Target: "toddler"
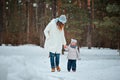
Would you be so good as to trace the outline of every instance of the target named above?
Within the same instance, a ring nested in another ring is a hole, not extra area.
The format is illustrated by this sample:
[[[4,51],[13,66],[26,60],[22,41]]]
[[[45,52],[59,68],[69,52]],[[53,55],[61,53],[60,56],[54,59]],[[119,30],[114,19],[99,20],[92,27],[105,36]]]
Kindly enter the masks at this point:
[[[80,57],[80,56],[77,45],[77,40],[73,39],[71,39],[71,42],[69,46],[66,46],[65,50],[69,51],[68,52],[68,57],[67,55],[68,60],[67,67],[68,72],[70,72],[71,68],[73,72],[76,72],[76,60],[81,58]]]

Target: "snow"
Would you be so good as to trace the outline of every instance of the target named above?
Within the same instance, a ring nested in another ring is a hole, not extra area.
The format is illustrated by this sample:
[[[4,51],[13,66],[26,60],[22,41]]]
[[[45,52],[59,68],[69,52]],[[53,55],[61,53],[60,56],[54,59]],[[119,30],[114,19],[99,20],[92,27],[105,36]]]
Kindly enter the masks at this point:
[[[113,50],[108,48],[102,49],[93,48],[90,50],[85,47],[84,47],[80,49],[81,58],[82,59],[77,61],[77,71],[75,72],[68,72],[66,68],[67,66],[67,60],[66,55],[67,57],[67,52],[65,52],[65,54],[60,56],[60,66],[62,71],[60,72],[51,72],[49,59],[48,54],[49,53],[42,48],[38,46],[34,45],[29,45],[11,46],[7,46],[3,45],[1,46],[0,47],[0,80],[120,80],[120,57],[118,52],[116,51],[118,50]]]

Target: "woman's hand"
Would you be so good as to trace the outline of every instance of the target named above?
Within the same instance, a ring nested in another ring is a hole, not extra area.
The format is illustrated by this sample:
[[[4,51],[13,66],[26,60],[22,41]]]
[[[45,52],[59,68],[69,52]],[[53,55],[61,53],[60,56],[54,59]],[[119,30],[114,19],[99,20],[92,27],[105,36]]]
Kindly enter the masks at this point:
[[[68,46],[66,45],[64,45],[64,49],[68,48]]]

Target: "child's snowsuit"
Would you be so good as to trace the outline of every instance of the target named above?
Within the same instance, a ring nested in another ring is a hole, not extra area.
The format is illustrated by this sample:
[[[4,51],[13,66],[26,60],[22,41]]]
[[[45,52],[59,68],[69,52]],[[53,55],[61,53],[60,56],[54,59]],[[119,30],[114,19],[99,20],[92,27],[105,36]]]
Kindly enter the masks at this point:
[[[67,70],[70,71],[72,67],[73,72],[74,71],[76,71],[76,60],[81,58],[80,57],[80,56],[77,46],[74,48],[73,48],[69,46],[68,47],[67,49],[68,53],[68,57],[67,55],[68,61],[67,66]]]

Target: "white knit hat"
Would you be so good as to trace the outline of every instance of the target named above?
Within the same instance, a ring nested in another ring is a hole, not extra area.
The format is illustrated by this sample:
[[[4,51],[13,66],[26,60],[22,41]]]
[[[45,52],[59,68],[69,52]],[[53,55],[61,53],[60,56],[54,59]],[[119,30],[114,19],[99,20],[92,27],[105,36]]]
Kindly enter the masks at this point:
[[[77,40],[75,39],[71,39],[71,44],[72,42],[77,43]]]

